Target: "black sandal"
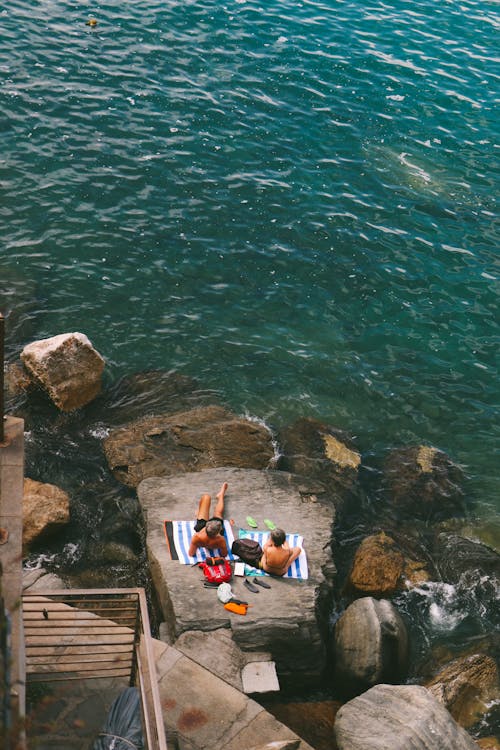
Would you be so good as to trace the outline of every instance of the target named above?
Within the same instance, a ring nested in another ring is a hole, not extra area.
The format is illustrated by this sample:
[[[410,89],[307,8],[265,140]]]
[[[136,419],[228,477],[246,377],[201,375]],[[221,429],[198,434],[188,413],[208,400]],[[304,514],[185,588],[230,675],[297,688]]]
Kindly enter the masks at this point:
[[[248,579],[245,579],[244,584],[244,586],[254,593],[260,593],[257,587],[252,584]]]
[[[262,587],[266,589],[271,589],[271,586],[265,581],[257,577],[253,577],[252,583]]]

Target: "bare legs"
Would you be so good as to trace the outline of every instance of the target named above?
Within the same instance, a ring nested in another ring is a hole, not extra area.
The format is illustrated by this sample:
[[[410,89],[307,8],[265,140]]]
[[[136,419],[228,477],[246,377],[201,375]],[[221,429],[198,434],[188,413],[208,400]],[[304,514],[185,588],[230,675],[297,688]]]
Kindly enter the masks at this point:
[[[224,482],[221,487],[220,491],[216,496],[217,502],[214,515],[219,518],[224,518],[224,497],[226,492],[228,488],[228,483]]]
[[[200,497],[197,519],[202,519],[206,521],[209,519],[210,515],[211,495],[205,493]],[[224,482],[219,492],[216,496],[217,502],[215,507],[214,516],[219,518],[223,518],[224,510],[224,497],[228,487],[228,483]]]

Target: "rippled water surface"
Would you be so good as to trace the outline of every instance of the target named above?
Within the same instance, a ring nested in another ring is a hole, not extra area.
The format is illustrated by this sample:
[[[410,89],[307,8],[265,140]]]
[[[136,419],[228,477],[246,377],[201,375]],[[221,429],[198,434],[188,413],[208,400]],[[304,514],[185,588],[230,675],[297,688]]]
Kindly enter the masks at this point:
[[[81,3],[13,0],[0,13],[2,243],[0,253],[1,290],[16,289],[4,304],[12,311],[8,357],[30,340],[70,330],[84,331],[107,360],[112,377],[151,368],[172,369],[197,377],[204,387],[217,389],[235,410],[257,415],[275,427],[307,414],[350,430],[364,454],[382,454],[389,446],[417,441],[432,442],[466,467],[475,513],[493,522],[499,515],[497,388],[498,342],[495,193],[498,183],[498,13],[493,2],[353,2],[161,1]],[[92,15],[98,26],[85,25]]]

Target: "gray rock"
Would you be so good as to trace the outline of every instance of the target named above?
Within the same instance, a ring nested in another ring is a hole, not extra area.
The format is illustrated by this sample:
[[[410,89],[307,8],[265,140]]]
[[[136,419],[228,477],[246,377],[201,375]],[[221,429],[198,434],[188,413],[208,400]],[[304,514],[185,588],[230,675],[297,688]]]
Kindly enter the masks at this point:
[[[147,548],[153,582],[172,643],[183,633],[192,630],[212,631],[221,628],[230,628],[235,642],[243,651],[269,652],[276,663],[281,685],[289,678],[317,682],[325,664],[325,639],[335,571],[331,548],[334,516],[334,507],[320,499],[326,490],[322,486],[284,472],[222,468],[164,478],[149,478],[138,486],[138,497],[146,518]],[[263,519],[268,518],[289,531],[303,534],[310,576],[306,581],[269,577],[270,590],[260,588],[258,594],[251,593],[243,585],[243,579],[235,577],[231,585],[235,596],[252,603],[245,617],[229,613],[218,600],[215,591],[204,588],[200,571],[170,559],[164,533],[164,520],[185,520],[195,517],[200,495],[205,492],[215,495],[224,480],[230,484],[226,497],[226,518],[234,518],[235,536],[239,527],[246,528],[246,515],[253,516],[264,531]]]
[[[209,632],[197,631],[189,631],[182,634],[177,640],[175,646],[178,650],[220,678],[240,691],[243,691],[242,670],[249,663],[259,661],[270,661],[271,657],[269,653],[245,653],[236,645],[232,638],[231,630],[224,628]]]
[[[111,432],[103,444],[107,461],[116,479],[134,488],[145,478],[167,476],[187,472],[199,472],[205,469],[223,466],[262,469],[269,466],[274,456],[271,432],[262,425],[238,416],[219,406],[199,407],[186,412],[144,418]]]
[[[49,573],[44,568],[38,568],[36,569],[23,571],[23,577],[22,582],[23,592],[30,593],[38,591],[46,591],[67,589],[67,587],[61,578],[55,574]]]
[[[377,600],[371,597],[364,597],[353,602],[338,620],[335,630],[335,683],[342,692],[349,696],[355,695],[380,682],[395,682],[401,679],[406,672],[408,653],[408,640],[406,628],[403,621],[394,606],[388,600]]]
[[[21,360],[35,382],[43,388],[58,408],[66,412],[72,411],[79,408],[93,400],[101,390],[101,379],[105,361],[94,348],[85,334],[76,332],[63,334],[46,339],[33,342],[25,347],[21,355]]]
[[[377,685],[344,705],[338,712],[335,725],[335,738],[340,750],[478,750],[476,743],[454,720],[445,708],[438,703],[428,690],[420,686],[401,685],[397,686]]]

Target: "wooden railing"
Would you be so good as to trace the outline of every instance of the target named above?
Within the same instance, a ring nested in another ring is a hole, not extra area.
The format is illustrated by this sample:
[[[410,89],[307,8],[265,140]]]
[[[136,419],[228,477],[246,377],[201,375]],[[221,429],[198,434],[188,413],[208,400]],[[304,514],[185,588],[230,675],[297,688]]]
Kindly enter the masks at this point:
[[[141,698],[144,730],[147,750],[163,750],[167,748],[158,689],[146,601],[143,589],[106,589],[49,591],[23,595],[23,615],[27,678],[29,682],[119,677],[128,679],[129,685],[138,687]]]

